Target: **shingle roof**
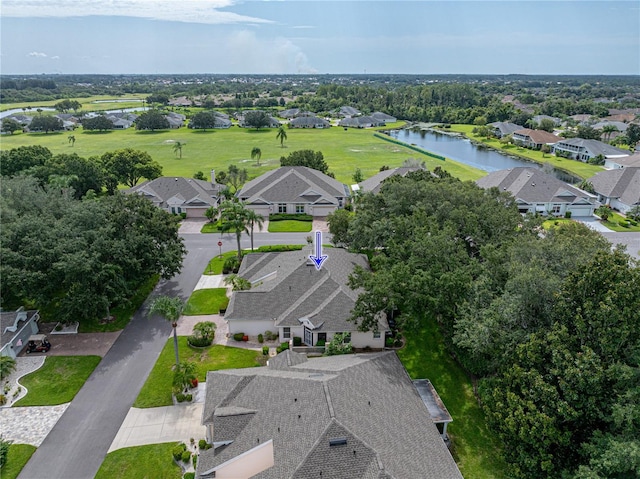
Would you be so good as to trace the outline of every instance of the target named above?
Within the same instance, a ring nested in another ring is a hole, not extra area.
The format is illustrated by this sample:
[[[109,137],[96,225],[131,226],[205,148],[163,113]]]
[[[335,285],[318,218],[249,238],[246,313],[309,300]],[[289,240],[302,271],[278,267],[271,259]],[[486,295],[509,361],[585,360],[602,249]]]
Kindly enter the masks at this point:
[[[386,121],[370,116],[359,116],[355,117],[348,117],[343,119],[339,121],[339,126],[356,127],[367,127],[371,125],[377,125],[384,124]]]
[[[272,204],[281,203],[293,203],[310,204],[321,203],[338,205],[338,198],[344,198],[349,196],[348,187],[317,170],[300,166],[288,166],[272,170],[245,184],[236,196],[240,198],[245,198],[245,203],[251,204],[259,200]]]
[[[397,121],[397,118],[382,112],[375,112],[371,114],[373,118],[387,122],[393,122]]]
[[[629,155],[629,151],[620,149],[598,140],[593,139],[572,138],[568,139],[564,139],[557,142],[557,146],[561,148],[565,145],[580,147],[585,149],[590,155],[594,156],[602,155],[606,157],[625,156]]]
[[[592,183],[594,190],[599,194],[611,198],[619,198],[622,203],[630,206],[640,204],[640,167],[628,167],[626,168],[616,169],[599,172],[588,180]]]
[[[377,194],[382,186],[383,182],[389,177],[398,175],[404,177],[409,173],[421,169],[417,167],[399,167],[382,171],[371,177],[359,183],[360,190]]]
[[[497,187],[501,191],[508,191],[517,199],[530,203],[545,203],[549,202],[574,204],[572,203],[587,201],[590,197],[587,193],[577,189],[538,169],[526,167],[517,167],[511,169],[501,170],[491,173],[476,181],[477,185],[483,188]]]
[[[204,424],[213,424],[214,442],[219,440],[218,431],[226,438],[233,436],[233,442],[225,447],[203,451],[198,462],[198,474],[208,471],[264,442],[272,440],[274,448],[274,466],[252,477],[260,479],[312,478],[325,477],[335,479],[385,478],[408,479],[462,479],[461,475],[419,395],[394,352],[372,354],[335,356],[312,359],[291,367],[282,360],[276,367],[271,361],[268,367],[208,372]],[[216,426],[216,410],[223,404],[256,411],[244,414],[224,416],[226,423]],[[335,438],[346,438],[346,444],[330,446],[329,441]],[[247,384],[241,388],[236,385],[243,381]],[[228,377],[240,378],[230,382]]]
[[[557,142],[561,140],[561,138],[553,134],[543,130],[536,130],[524,128],[524,129],[514,131],[513,134],[528,137],[537,144],[552,144]]]
[[[516,131],[520,130],[524,128],[523,126],[508,122],[493,122],[488,125],[500,131],[501,135],[505,136],[511,134]]]
[[[329,256],[319,271],[313,266],[308,257],[312,253],[309,249],[282,253],[265,253],[246,255],[237,274],[254,283],[251,290],[234,292],[224,317],[227,321],[242,320],[276,320],[277,326],[299,326],[302,319],[308,319],[315,330],[332,332],[354,330],[355,324],[347,320],[360,293],[349,288],[347,284],[348,278],[356,265],[368,269],[368,264],[365,256],[348,252],[339,248],[332,248],[324,252]],[[380,330],[389,329],[383,324],[379,324]]]
[[[323,119],[316,116],[299,116],[290,121],[290,125],[293,127],[326,127],[330,126],[329,122]]]
[[[183,198],[185,206],[211,206],[216,204],[216,200],[220,190],[224,189],[224,185],[215,184],[202,180],[180,177],[161,177],[156,179],[144,182],[124,191],[129,194],[136,193],[146,197],[158,204],[159,207],[167,208],[167,201],[174,197]]]
[[[10,342],[32,317],[38,313],[38,311],[32,310],[27,311],[19,310],[20,311],[8,312],[0,312],[0,345],[4,346],[6,344]]]
[[[359,110],[353,107],[349,106],[344,106],[339,109],[339,113],[342,115],[347,116],[351,116],[360,115],[361,113]]]

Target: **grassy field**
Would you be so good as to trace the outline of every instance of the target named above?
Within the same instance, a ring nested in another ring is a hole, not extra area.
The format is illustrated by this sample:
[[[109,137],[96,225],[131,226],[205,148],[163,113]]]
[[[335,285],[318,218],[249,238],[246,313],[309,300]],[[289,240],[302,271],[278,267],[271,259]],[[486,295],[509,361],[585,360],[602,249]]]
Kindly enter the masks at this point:
[[[461,472],[466,479],[499,479],[507,477],[506,466],[500,455],[500,445],[487,428],[484,415],[475,397],[471,382],[462,369],[446,351],[442,338],[435,320],[426,320],[423,329],[415,333],[404,333],[408,344],[397,353],[412,379],[426,378],[431,381],[453,418],[447,430],[453,444],[451,451]]]
[[[114,110],[126,108],[142,107],[142,101],[122,101],[129,99],[139,100],[147,98],[148,94],[127,94],[122,97],[114,98],[113,96],[101,95],[79,98],[72,98],[72,100],[76,100],[82,104],[81,110],[86,112],[91,111]],[[54,107],[55,104],[61,101],[61,99],[55,100],[30,102],[10,103],[4,103],[0,105],[0,111],[4,111],[13,109],[32,108],[28,110],[24,114],[34,115],[38,107]]]
[[[574,160],[563,158],[550,154],[545,154],[540,151],[532,150],[511,145],[503,146],[498,139],[487,139],[475,135],[471,132],[475,127],[474,125],[454,124],[446,131],[451,131],[463,133],[472,140],[479,141],[489,146],[509,154],[514,154],[539,163],[543,164],[547,163],[554,167],[571,173],[584,179],[588,178],[605,169],[601,166],[593,165]]]
[[[163,443],[119,449],[107,454],[97,474],[95,479],[180,479],[182,475],[182,470],[173,460],[171,452],[176,443]]]
[[[183,314],[186,315],[201,315],[218,314],[220,309],[226,309],[229,299],[226,295],[226,288],[210,288],[206,289],[194,290],[186,304]]]
[[[280,220],[278,221],[269,221],[268,231],[271,233],[280,232],[310,232],[312,228],[312,221],[285,220]]]
[[[236,368],[242,368],[260,366],[258,359],[262,358],[262,354],[252,350],[215,345],[208,348],[198,349],[191,348],[187,343],[187,337],[178,337],[180,362],[188,361],[193,362],[197,365],[196,377],[201,381],[205,381],[207,371]],[[172,369],[175,364],[175,356],[173,342],[173,338],[169,338],[154,367],[143,386],[139,395],[135,402],[134,407],[143,408],[167,406],[172,404],[171,394],[173,373]]]
[[[81,388],[102,359],[98,356],[51,356],[46,358],[43,367],[21,379],[23,386],[28,389],[27,395],[15,403],[13,407],[36,406],[52,406],[70,402]]]
[[[36,450],[36,447],[26,444],[12,444],[9,448],[5,465],[0,469],[0,478],[5,479],[16,479],[23,468]]]
[[[73,133],[76,139],[75,146],[71,146],[68,141],[69,132],[44,134],[40,133],[6,135],[2,137],[1,149],[7,149],[34,144],[48,147],[54,154],[65,153],[75,153],[84,157],[98,156],[105,152],[121,148],[132,148],[146,151],[163,166],[163,176],[191,176],[197,171],[203,171],[208,178],[210,169],[225,170],[232,164],[248,169],[250,179],[279,166],[279,159],[295,150],[308,149],[322,152],[326,161],[338,180],[350,185],[356,168],[360,168],[365,178],[377,173],[382,165],[393,167],[399,166],[408,158],[413,157],[425,162],[428,168],[443,167],[453,175],[465,180],[474,180],[486,175],[480,170],[448,160],[445,163],[392,143],[373,137],[374,130],[364,129],[345,129],[334,127],[327,129],[295,129],[287,131],[288,138],[283,149],[276,137],[276,131],[271,129],[255,130],[234,126],[227,130],[196,131],[185,128],[159,132],[138,132],[133,129],[100,133],[77,130]],[[253,147],[261,148],[262,154],[259,167],[249,156]],[[173,145],[176,140],[184,143],[181,160],[173,153]]]

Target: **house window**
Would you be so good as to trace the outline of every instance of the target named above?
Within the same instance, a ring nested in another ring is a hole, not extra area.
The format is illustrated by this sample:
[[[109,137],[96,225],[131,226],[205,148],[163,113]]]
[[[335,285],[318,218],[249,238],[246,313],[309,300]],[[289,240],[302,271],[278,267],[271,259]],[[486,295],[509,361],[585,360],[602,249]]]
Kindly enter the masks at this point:
[[[374,339],[378,339],[382,336],[381,335],[380,331],[378,331],[373,333],[373,337]]]
[[[296,208],[295,211],[297,214],[301,214],[305,213],[305,205],[303,204],[296,204]]]
[[[278,213],[286,213],[287,211],[287,205],[285,204],[278,204]]]
[[[178,214],[182,213],[182,211],[181,207],[179,207],[177,208],[177,212]]]
[[[291,335],[290,327],[284,327],[283,330],[283,338],[288,339],[292,336]]]
[[[344,336],[343,343],[350,343],[351,341],[351,333],[349,332]]]
[[[552,209],[552,213],[556,215],[560,214],[561,209],[561,205],[553,205]]]

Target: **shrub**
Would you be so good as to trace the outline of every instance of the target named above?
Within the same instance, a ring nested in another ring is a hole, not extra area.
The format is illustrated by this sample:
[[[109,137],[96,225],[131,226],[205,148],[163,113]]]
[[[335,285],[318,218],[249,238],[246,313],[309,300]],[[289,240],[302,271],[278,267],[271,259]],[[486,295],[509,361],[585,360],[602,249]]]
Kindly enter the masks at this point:
[[[303,247],[303,245],[265,245],[257,248],[257,252],[281,252],[301,250]]]
[[[264,336],[265,337],[267,341],[272,341],[277,339],[278,337],[278,335],[271,331],[265,331]]]
[[[6,462],[6,460],[9,449],[13,441],[7,440],[5,440],[1,435],[0,438],[0,469]]]
[[[187,215],[187,213],[185,212],[183,212],[179,214],[180,218],[182,219],[186,219]]]
[[[215,336],[216,324],[211,321],[206,321],[202,322],[199,322],[194,325],[192,334],[194,336],[206,338],[213,340]]]
[[[236,341],[242,341],[244,336],[244,333],[236,333],[233,335],[233,339]]]
[[[258,341],[259,343],[263,343],[264,342],[264,338],[262,334],[259,334],[258,337]]]
[[[182,462],[187,463],[189,462],[191,458],[191,454],[190,452],[185,450],[182,454],[181,457]]]
[[[637,226],[638,224],[638,222],[631,219],[626,220],[633,226]]]
[[[335,333],[331,341],[326,345],[325,350],[325,355],[329,356],[332,355],[349,354],[353,352],[353,345],[349,342],[344,342],[350,334],[348,333]]]
[[[200,439],[198,442],[198,448],[202,450],[207,449],[207,443],[205,439]]]
[[[568,219],[571,218],[572,214],[572,212],[570,211],[566,211],[564,217]]]
[[[326,342],[325,340],[318,340],[316,344],[316,346],[321,347],[325,346]]]
[[[179,461],[181,460],[183,452],[187,451],[186,450],[186,445],[183,443],[178,443],[177,445],[173,447],[172,452],[172,453],[174,460]]]
[[[262,349],[262,354],[266,356],[269,354],[269,347],[267,346],[263,346]]]
[[[618,224],[623,227],[627,228],[631,225],[630,224],[627,220],[622,220],[618,221]]]
[[[302,221],[307,221],[309,222],[313,221],[313,216],[306,214],[293,214],[280,213],[274,214],[269,215],[269,221],[295,220]]]
[[[289,348],[289,344],[288,342],[284,342],[279,345],[276,350],[278,354],[285,350],[288,350]]]
[[[302,344],[302,338],[300,337],[294,337],[293,340],[293,345],[296,346],[301,346]]]
[[[195,472],[188,472],[184,474],[183,479],[195,479]],[[194,467],[195,465],[195,458],[198,456],[194,456]]]
[[[193,467],[195,468],[197,464],[198,456],[198,455],[194,453],[192,457],[192,459]]]
[[[176,396],[176,400],[180,403],[185,401],[186,395],[181,392],[180,392],[175,395]]]
[[[391,337],[387,337],[385,340],[385,346],[388,347],[393,347],[394,343],[394,339]]]
[[[13,372],[15,371],[16,365],[16,360],[8,356],[0,356],[0,379],[3,379],[9,376]]]
[[[225,261],[223,265],[222,272],[224,274],[235,273],[233,274],[237,273],[240,266],[240,261],[237,256],[229,256]]]
[[[0,406],[2,406],[6,404],[7,403],[7,399],[5,395],[4,394],[0,394]]]
[[[212,344],[212,340],[207,338],[194,336],[188,336],[187,341],[190,346],[197,347],[206,347],[211,345]]]
[[[192,362],[180,362],[176,367],[174,371],[173,383],[172,386],[176,392],[181,392],[190,387],[191,387],[192,380],[196,378],[196,364]],[[181,402],[177,395],[176,393],[176,397],[180,403]]]
[[[185,401],[190,402],[192,401],[193,397],[191,393],[189,393],[185,395]]]

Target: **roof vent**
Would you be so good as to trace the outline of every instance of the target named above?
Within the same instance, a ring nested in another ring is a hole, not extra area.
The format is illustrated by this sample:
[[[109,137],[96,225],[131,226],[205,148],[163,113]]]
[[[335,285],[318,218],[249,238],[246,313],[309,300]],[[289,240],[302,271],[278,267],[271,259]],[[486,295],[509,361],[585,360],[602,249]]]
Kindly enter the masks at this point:
[[[331,447],[335,446],[346,445],[347,443],[347,438],[345,437],[337,437],[329,440],[329,444]]]

